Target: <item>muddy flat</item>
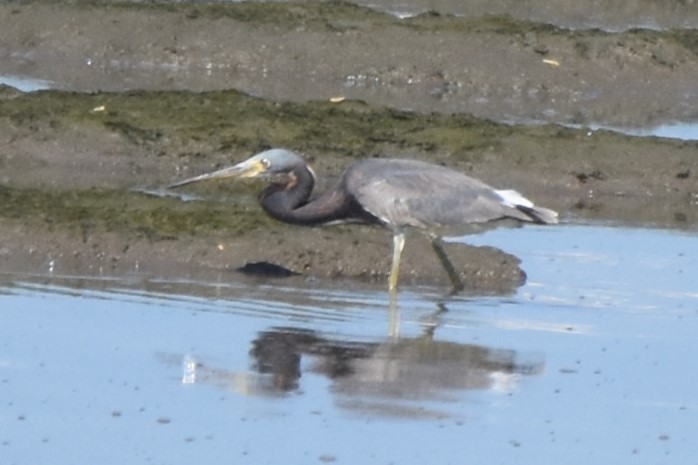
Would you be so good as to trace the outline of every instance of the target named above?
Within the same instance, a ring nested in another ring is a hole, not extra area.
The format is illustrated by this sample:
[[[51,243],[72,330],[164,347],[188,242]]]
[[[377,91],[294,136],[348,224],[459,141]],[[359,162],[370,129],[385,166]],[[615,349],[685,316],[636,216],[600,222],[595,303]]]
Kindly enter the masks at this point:
[[[303,153],[322,179],[318,190],[328,187],[351,162],[364,157],[400,156],[443,164],[502,188],[515,188],[540,204],[558,210],[564,222],[588,221],[693,229],[698,221],[697,141],[632,136],[586,128],[586,124],[644,126],[696,118],[698,65],[695,29],[629,30],[572,29],[505,16],[462,17],[435,12],[404,18],[346,3],[139,4],[115,2],[79,2],[68,5],[40,2],[0,4],[0,75],[26,76],[49,83],[50,90],[22,93],[7,86],[0,91],[0,224],[4,238],[1,259],[4,267],[42,266],[53,261],[66,269],[107,269],[123,271],[145,266],[159,271],[196,267],[232,270],[252,262],[270,262],[306,276],[384,280],[389,264],[391,233],[364,227],[309,229],[282,225],[267,218],[255,202],[260,183],[205,186],[172,197],[160,188],[176,180],[234,163],[267,147],[285,147]],[[472,250],[456,245],[451,252],[474,287],[499,289],[519,285],[523,276],[515,257],[490,250]],[[445,278],[436,261],[430,262],[429,244],[418,235],[409,240],[403,265],[406,282],[442,282]]]

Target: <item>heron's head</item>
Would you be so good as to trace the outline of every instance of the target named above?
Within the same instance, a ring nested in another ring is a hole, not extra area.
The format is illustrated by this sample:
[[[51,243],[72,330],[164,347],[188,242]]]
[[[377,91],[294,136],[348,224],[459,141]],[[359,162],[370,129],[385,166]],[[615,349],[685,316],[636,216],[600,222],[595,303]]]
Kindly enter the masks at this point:
[[[178,182],[169,186],[171,188],[206,180],[229,178],[248,178],[277,175],[290,173],[295,169],[306,166],[304,160],[298,155],[291,151],[283,149],[273,149],[261,152],[246,160],[236,165],[213,172],[201,175]]]

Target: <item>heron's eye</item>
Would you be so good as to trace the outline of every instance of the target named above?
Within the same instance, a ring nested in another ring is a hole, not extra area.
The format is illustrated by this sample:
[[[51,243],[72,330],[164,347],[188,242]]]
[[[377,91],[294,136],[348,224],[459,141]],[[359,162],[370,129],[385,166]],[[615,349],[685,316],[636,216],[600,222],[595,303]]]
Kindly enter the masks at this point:
[[[271,163],[267,158],[262,158],[260,162],[266,168],[264,169],[268,169],[270,167]]]

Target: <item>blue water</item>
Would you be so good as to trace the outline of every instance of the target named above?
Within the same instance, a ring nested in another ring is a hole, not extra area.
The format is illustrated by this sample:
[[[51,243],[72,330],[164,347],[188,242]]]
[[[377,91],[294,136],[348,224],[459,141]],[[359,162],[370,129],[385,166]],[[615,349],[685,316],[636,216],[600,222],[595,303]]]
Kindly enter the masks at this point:
[[[52,83],[49,81],[27,77],[4,75],[0,75],[0,84],[13,87],[23,92],[33,92],[33,91],[49,89],[52,87]]]
[[[5,269],[0,276],[0,454],[3,464],[243,463],[256,464],[358,463],[521,464],[658,463],[697,464],[695,445],[698,438],[698,337],[698,233],[649,229],[570,226],[498,230],[468,239],[472,243],[494,245],[518,255],[530,279],[515,295],[444,297],[439,287],[403,288],[396,307],[391,307],[387,293],[351,283],[351,291],[328,287],[292,288],[277,280],[258,287],[240,282],[221,283],[160,281],[151,276],[135,279],[16,275]]]
[[[633,136],[670,138],[684,140],[698,140],[698,122],[678,122],[663,124],[651,127],[622,127],[599,125],[590,125],[589,129],[595,131],[600,129],[607,130]],[[580,128],[583,126],[573,125],[569,127]]]

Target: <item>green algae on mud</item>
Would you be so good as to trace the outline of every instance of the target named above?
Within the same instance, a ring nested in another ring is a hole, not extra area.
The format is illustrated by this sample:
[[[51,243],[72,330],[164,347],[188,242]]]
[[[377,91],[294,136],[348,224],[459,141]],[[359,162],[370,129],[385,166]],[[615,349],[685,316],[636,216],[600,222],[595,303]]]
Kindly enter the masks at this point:
[[[40,189],[50,177],[55,191],[75,185],[74,171],[67,170],[64,180],[57,169],[62,157],[75,165],[99,170],[105,162],[126,167],[101,183],[92,179],[100,173],[85,173],[84,187],[120,187],[133,188],[163,183],[225,165],[259,150],[274,146],[288,147],[305,154],[324,179],[333,180],[353,159],[389,155],[424,159],[470,173],[498,187],[515,187],[536,199],[538,203],[581,216],[609,220],[663,224],[691,225],[698,221],[693,203],[698,189],[694,172],[698,142],[626,136],[608,131],[593,131],[549,125],[513,126],[463,115],[425,114],[372,106],[361,101],[327,102],[278,102],[255,98],[237,91],[193,92],[142,92],[81,94],[56,91],[44,91],[7,98],[0,107],[0,121],[4,120],[5,154],[19,149],[24,141],[48,141],[77,127],[85,130],[78,136],[87,140],[82,154],[71,151],[59,156],[51,145],[41,149],[53,154],[48,158],[33,145],[26,157],[6,157],[1,160],[6,176],[2,183],[13,187],[25,177],[32,158],[39,158],[35,170],[45,172],[41,182],[22,186]],[[103,152],[104,139],[114,135],[124,142],[108,154]],[[241,197],[255,198],[247,183],[236,187]],[[664,204],[673,205],[667,212]]]
[[[0,110],[0,118],[6,117],[16,124],[28,126],[43,121],[54,127],[88,122],[102,124],[105,129],[120,133],[139,145],[147,145],[166,138],[205,141],[215,150],[226,150],[232,147],[252,150],[271,145],[291,146],[310,153],[320,150],[348,156],[373,155],[388,147],[396,149],[414,147],[431,151],[460,152],[477,147],[492,145],[499,138],[511,132],[512,127],[463,115],[425,115],[412,112],[373,107],[361,101],[349,101],[340,105],[322,101],[303,103],[266,101],[231,90],[201,93],[181,92],[140,92],[87,94],[41,91],[10,100]]]
[[[235,237],[269,226],[271,220],[260,212],[250,211],[235,203],[226,203],[200,200],[184,202],[176,198],[155,196],[119,190],[94,188],[81,190],[48,191],[36,188],[23,189],[0,186],[0,218],[29,222],[34,226],[44,226],[48,228],[66,228],[73,231],[78,231],[85,242],[90,235],[112,232],[122,233],[150,240],[175,240],[184,236],[205,236],[221,233]]]
[[[203,141],[213,150],[255,150],[270,146],[288,146],[307,153],[320,152],[343,156],[374,156],[397,151],[428,153],[428,157],[464,161],[482,159],[477,152],[488,151],[488,157],[492,159],[508,137],[523,137],[548,144],[583,142],[589,132],[552,125],[515,126],[472,117],[466,114],[426,114],[372,106],[362,101],[346,101],[339,104],[323,101],[302,103],[270,101],[253,97],[234,90],[199,93],[181,91],[80,94],[55,91],[42,91],[7,100],[0,109],[0,118],[7,118],[17,125],[28,127],[41,121],[55,128],[82,123],[102,124],[105,130],[120,133],[137,145],[169,145],[173,139]],[[595,131],[595,146],[611,141],[636,146],[658,143],[665,145],[687,145],[691,142],[659,141],[621,135],[607,131]],[[592,151],[587,157],[595,157]]]

